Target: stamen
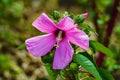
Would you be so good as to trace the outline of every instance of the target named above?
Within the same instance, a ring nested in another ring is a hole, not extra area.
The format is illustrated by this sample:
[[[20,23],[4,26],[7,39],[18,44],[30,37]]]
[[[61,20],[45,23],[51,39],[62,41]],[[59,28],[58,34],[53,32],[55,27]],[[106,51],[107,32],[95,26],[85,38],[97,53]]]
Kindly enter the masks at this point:
[[[55,46],[56,46],[57,49],[59,47],[58,44],[62,39],[62,36],[63,32],[61,31],[59,31],[57,37],[56,36],[56,41],[57,41]]]
[[[59,30],[58,36],[56,38],[57,41],[61,41],[62,39],[62,33],[64,32],[60,31]]]

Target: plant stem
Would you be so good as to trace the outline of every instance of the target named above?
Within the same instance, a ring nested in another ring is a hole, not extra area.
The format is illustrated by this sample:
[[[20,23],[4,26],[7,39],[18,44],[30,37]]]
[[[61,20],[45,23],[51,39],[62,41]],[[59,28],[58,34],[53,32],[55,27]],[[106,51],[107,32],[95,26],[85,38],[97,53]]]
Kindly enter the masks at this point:
[[[114,0],[114,2],[110,15],[110,19],[107,24],[108,24],[106,31],[106,36],[103,42],[103,43],[107,48],[109,46],[110,38],[110,37],[112,34],[113,30],[115,26],[115,22],[118,12],[117,7],[119,6],[119,2],[120,0]],[[96,62],[99,68],[101,66],[103,61],[105,57],[105,55],[104,54],[100,52],[100,53],[97,59],[96,58]],[[99,35],[100,35],[100,34],[99,33]]]

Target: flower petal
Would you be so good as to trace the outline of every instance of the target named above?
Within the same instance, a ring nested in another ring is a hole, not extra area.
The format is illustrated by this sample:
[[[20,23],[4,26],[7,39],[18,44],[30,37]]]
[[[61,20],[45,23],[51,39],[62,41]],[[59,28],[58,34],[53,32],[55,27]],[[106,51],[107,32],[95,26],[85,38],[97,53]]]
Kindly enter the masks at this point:
[[[32,25],[40,31],[48,33],[50,33],[56,30],[57,29],[55,24],[54,23],[45,13],[42,13],[41,16],[36,19],[32,24]]]
[[[63,69],[64,68],[71,62],[73,54],[73,49],[67,39],[64,38],[60,43],[59,41],[59,44],[57,45],[59,45],[55,52],[53,64],[53,69]]]
[[[64,30],[69,30],[78,26],[75,24],[74,25],[74,21],[69,17],[67,16],[65,17],[61,20],[60,21],[57,26],[59,29]]]
[[[86,34],[86,33],[81,30],[79,30],[75,28],[76,29],[69,30],[71,31],[66,32],[66,35],[69,40],[76,45],[77,45],[86,50],[88,50],[89,46],[89,38]]]
[[[56,42],[55,37],[53,34],[46,34],[48,35],[39,36],[28,39],[25,41],[27,50],[34,56],[38,56],[36,57],[42,56],[48,53],[53,47]]]

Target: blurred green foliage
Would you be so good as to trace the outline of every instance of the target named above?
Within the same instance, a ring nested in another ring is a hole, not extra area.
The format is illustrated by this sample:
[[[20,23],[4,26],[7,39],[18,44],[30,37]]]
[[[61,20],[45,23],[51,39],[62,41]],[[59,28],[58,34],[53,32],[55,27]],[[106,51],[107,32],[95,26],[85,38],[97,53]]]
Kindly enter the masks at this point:
[[[0,80],[9,80],[7,79],[20,80],[22,76],[22,80],[26,80],[30,79],[35,80],[45,80],[49,79],[47,74],[40,59],[36,58],[33,57],[28,54],[24,48],[23,50],[25,38],[26,39],[30,37],[35,36],[39,34],[43,34],[38,31],[31,26],[32,22],[43,12],[44,12],[50,15],[53,10],[59,10],[62,14],[62,12],[67,11],[71,12],[71,14],[79,14],[84,12],[88,12],[89,13],[89,17],[85,22],[91,24],[89,25],[94,27],[95,23],[94,18],[97,16],[96,22],[99,29],[98,35],[94,35],[92,38],[101,36],[100,41],[101,43],[104,40],[106,32],[104,31],[107,27],[107,24],[111,17],[110,14],[112,10],[112,6],[115,0],[0,0]],[[106,57],[104,63],[103,61],[102,67],[109,70],[113,75],[116,79],[120,79],[119,74],[120,76],[120,56],[119,58],[120,52],[120,22],[119,24],[120,19],[120,15],[118,15],[117,19],[116,17],[115,27],[113,31],[112,35],[110,38],[110,42],[109,47],[114,54],[110,57]],[[96,32],[84,24],[82,24],[81,27],[84,26],[88,27],[92,32]],[[120,6],[117,7],[119,8],[117,8],[120,14]],[[23,44],[19,49],[18,47],[22,44]]]

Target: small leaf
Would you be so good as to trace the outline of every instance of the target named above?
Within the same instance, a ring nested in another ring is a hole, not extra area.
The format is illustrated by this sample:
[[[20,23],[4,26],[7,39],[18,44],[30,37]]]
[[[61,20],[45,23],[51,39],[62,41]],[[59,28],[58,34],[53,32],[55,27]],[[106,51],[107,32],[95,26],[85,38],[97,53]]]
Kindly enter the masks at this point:
[[[79,54],[74,54],[73,61],[80,65],[93,75],[93,76],[97,78],[97,80],[102,80],[102,78],[99,73],[97,68],[91,56],[86,52],[83,52]]]
[[[26,47],[25,43],[24,43],[20,45],[17,49],[22,49]]]
[[[103,53],[108,56],[112,56],[113,54],[110,49],[106,47],[97,41],[93,40],[90,40],[90,45],[92,46],[97,50]]]
[[[78,73],[77,75],[77,79],[80,80],[81,76],[81,73]]]
[[[100,70],[99,68],[99,71],[103,79],[104,80],[115,80],[111,74],[106,70],[101,68]]]
[[[59,70],[53,70],[51,66],[51,64],[47,63],[46,62],[45,66],[48,73],[50,77],[50,80],[56,80],[57,77],[60,72]]]
[[[94,30],[96,29],[94,29],[87,24],[83,23],[79,26],[81,26],[90,31],[93,32],[97,35],[98,35],[96,31]]]

